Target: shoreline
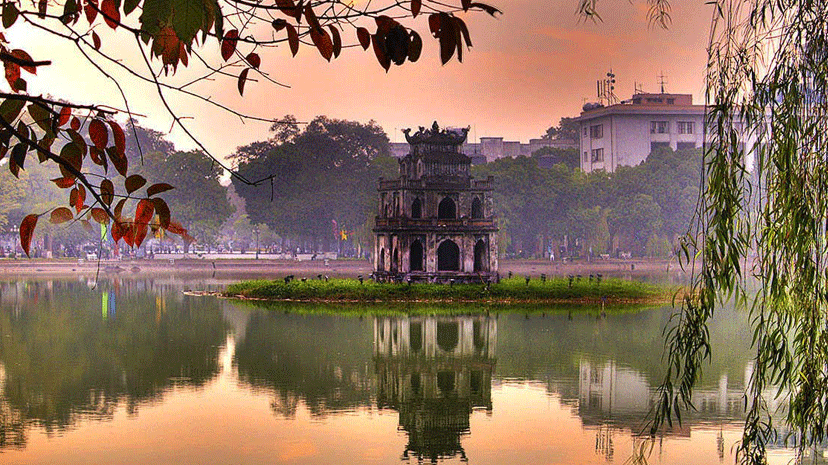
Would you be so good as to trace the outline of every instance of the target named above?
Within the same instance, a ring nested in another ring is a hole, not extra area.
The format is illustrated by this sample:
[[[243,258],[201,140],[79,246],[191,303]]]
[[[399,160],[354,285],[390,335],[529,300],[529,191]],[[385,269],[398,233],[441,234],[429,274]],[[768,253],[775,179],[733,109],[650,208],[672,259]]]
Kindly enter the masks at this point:
[[[242,259],[223,259],[211,260],[195,258],[175,259],[148,259],[91,261],[74,259],[5,259],[0,259],[0,276],[20,275],[24,276],[80,274],[85,275],[99,273],[101,277],[126,276],[150,273],[181,274],[208,274],[225,277],[242,279],[255,276],[276,278],[288,275],[311,278],[321,275],[338,278],[363,276],[367,279],[372,271],[371,263],[365,260],[330,260],[326,266],[324,260],[304,261],[264,259],[260,260]],[[645,277],[651,275],[676,276],[680,278],[683,274],[674,260],[629,259],[619,260],[576,261],[564,263],[545,260],[501,260],[500,265],[500,275],[504,278],[510,275],[538,277],[542,274],[552,277],[564,277],[570,275],[586,275],[599,273],[609,276],[631,279]]]

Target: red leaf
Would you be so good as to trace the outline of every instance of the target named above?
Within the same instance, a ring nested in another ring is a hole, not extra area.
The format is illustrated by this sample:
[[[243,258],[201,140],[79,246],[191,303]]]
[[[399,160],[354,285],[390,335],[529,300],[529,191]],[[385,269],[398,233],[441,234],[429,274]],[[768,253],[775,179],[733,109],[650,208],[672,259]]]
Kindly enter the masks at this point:
[[[28,257],[34,230],[38,220],[38,215],[32,214],[28,214],[22,221],[19,228],[21,246]]]
[[[20,66],[15,63],[8,61],[4,61],[5,77],[11,88],[16,91],[16,83],[19,78],[20,80]]]
[[[340,55],[342,47],[342,42],[340,33],[338,29],[331,24],[329,27],[331,34],[333,45],[333,55],[336,59]]]
[[[121,239],[123,235],[121,225],[122,224],[118,222],[114,222],[111,227],[110,230],[111,236],[114,242],[116,243]]]
[[[70,209],[64,207],[60,207],[55,209],[51,212],[50,218],[50,222],[54,224],[60,224],[72,220],[74,216]]]
[[[79,214],[83,209],[85,205],[86,194],[86,190],[84,186],[79,184],[77,187],[77,193],[75,205],[75,209]]]
[[[105,125],[101,120],[97,119],[93,119],[90,123],[88,129],[89,136],[94,145],[103,151],[105,149],[108,141],[108,132]]]
[[[139,189],[145,185],[147,181],[143,176],[136,174],[126,177],[124,184],[125,188],[129,194]]]
[[[503,13],[498,9],[486,4],[478,3],[474,2],[469,4],[469,8],[478,8],[484,11],[494,17],[498,13]]]
[[[64,126],[67,122],[69,122],[71,115],[71,108],[67,106],[66,106],[61,109],[61,110],[58,121],[58,125],[60,126]]]
[[[91,215],[95,221],[101,224],[106,224],[110,221],[106,211],[99,207],[95,207],[91,209]]]
[[[169,208],[164,200],[160,198],[153,198],[152,201],[159,219],[160,224],[164,229],[169,229],[171,219],[170,216],[170,212]]]
[[[120,22],[120,13],[117,5],[114,0],[102,0],[100,11],[104,15],[104,19],[107,25],[116,30]]]
[[[151,197],[157,194],[174,189],[172,185],[165,183],[158,183],[150,186],[147,190],[147,195]]]
[[[408,48],[408,59],[412,62],[416,62],[419,58],[421,54],[423,43],[421,38],[418,33],[411,29],[410,33],[410,40]]]
[[[429,15],[428,20],[429,25],[429,29],[435,39],[439,37],[439,32],[441,24],[441,15],[436,13]]]
[[[174,234],[183,235],[187,233],[187,229],[183,228],[181,224],[175,221],[171,220],[167,228],[166,227],[167,231]]]
[[[140,247],[144,240],[147,234],[148,230],[148,226],[136,223],[133,227],[133,243],[135,247]]]
[[[100,188],[100,196],[104,203],[109,206],[112,202],[114,198],[114,185],[112,181],[108,179],[104,179],[101,183]]]
[[[296,56],[299,48],[299,39],[298,34],[294,26],[290,24],[286,24],[286,28],[288,36],[288,41],[292,56]]]
[[[472,0],[461,0],[461,6],[464,11],[468,11],[469,8],[472,2],[470,1]]]
[[[261,59],[258,54],[254,53],[251,53],[247,55],[246,60],[254,69],[258,69],[261,63]]]
[[[385,45],[382,37],[377,34],[371,36],[372,40],[373,48],[376,57],[381,66],[387,71],[389,70],[391,61],[386,53],[385,49]]]
[[[275,31],[278,32],[285,28],[287,24],[288,24],[286,20],[280,18],[278,19],[273,20],[271,24]]]
[[[97,9],[98,4],[98,0],[88,0],[84,6],[84,10],[87,20],[91,25],[96,17],[98,12]]]
[[[238,88],[240,95],[243,95],[245,83],[246,83],[247,77],[249,70],[249,68],[245,68],[240,74],[238,78]]]
[[[122,237],[128,246],[132,247],[134,244],[135,225],[130,221],[126,223],[122,223],[121,227],[122,233]]]
[[[30,62],[34,61],[30,55],[25,51],[20,49],[16,49],[11,52],[11,55],[23,61]],[[34,66],[24,66],[26,65],[20,67],[29,73],[33,74],[37,74],[37,68]]]
[[[304,15],[307,20],[307,24],[311,27],[311,34],[314,30],[321,31],[321,26],[309,3],[304,9]]]
[[[237,44],[239,35],[237,29],[232,30],[227,32],[224,37],[222,41],[221,48],[221,54],[222,58],[226,61],[230,59],[235,51]]]
[[[366,51],[371,44],[371,35],[367,29],[363,27],[357,27],[357,34],[358,40],[363,49]]]
[[[125,153],[125,135],[122,129],[118,123],[114,121],[108,121],[109,125],[111,129],[113,138],[113,142],[117,150],[121,153]]]
[[[70,127],[72,130],[77,131],[80,129],[80,120],[76,117],[72,117]]]
[[[136,208],[135,219],[135,223],[140,226],[148,226],[154,214],[154,206],[153,202],[149,199],[141,199],[138,204]]]
[[[415,18],[419,13],[421,9],[422,1],[420,0],[412,0],[411,3],[411,7],[412,17]]]
[[[48,0],[39,0],[38,5],[38,17],[41,19],[45,19],[47,10],[48,2]]]
[[[68,188],[73,186],[75,182],[76,181],[72,178],[68,178],[62,177],[64,178],[57,178],[50,180],[53,182],[60,188]]]
[[[323,58],[324,58],[329,62],[333,54],[333,44],[329,35],[324,29],[311,27],[310,32],[311,39]]]
[[[101,46],[101,40],[97,33],[94,30],[92,33],[93,44],[93,48],[94,46],[95,50],[99,50]]]

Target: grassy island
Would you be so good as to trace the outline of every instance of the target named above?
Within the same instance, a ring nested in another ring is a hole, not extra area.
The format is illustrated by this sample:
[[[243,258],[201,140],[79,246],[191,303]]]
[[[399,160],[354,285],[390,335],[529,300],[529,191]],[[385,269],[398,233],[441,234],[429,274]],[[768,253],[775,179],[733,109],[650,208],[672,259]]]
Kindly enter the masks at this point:
[[[333,279],[328,281],[316,279],[284,281],[258,280],[247,281],[231,285],[227,289],[225,295],[229,297],[274,301],[322,302],[339,303],[474,303],[528,304],[541,303],[568,304],[602,304],[665,303],[670,301],[672,295],[669,289],[645,283],[618,279],[554,278],[543,280],[535,278],[530,279],[514,277],[488,286],[481,284],[462,284],[446,285],[424,284],[390,284],[367,281],[362,283],[355,279]]]

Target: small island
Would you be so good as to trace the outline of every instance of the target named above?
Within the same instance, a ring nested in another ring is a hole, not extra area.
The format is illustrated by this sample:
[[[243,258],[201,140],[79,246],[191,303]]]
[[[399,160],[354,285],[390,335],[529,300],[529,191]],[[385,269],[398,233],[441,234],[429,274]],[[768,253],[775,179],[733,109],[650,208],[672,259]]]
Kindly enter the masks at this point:
[[[311,279],[252,280],[230,285],[223,294],[227,297],[252,300],[333,303],[383,304],[392,303],[430,303],[529,304],[571,304],[582,305],[657,304],[669,303],[673,295],[672,290],[645,283],[593,275],[549,278],[514,277],[489,284],[458,283],[452,284],[403,283],[399,284],[381,283],[363,279],[326,279],[322,277]]]

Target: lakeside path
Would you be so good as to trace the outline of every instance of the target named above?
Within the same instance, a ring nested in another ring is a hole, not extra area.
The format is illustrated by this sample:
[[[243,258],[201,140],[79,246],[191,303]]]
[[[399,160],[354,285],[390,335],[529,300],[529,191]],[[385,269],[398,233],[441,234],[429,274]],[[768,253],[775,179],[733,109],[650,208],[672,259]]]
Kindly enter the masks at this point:
[[[101,260],[100,262],[74,259],[0,259],[0,275],[39,275],[94,274],[99,271],[101,276],[159,273],[179,275],[208,274],[223,278],[240,280],[256,278],[279,279],[289,275],[312,278],[320,274],[340,278],[355,278],[361,274],[367,279],[372,270],[370,262],[363,260],[329,260],[327,266],[323,260],[305,261],[283,260],[222,259],[213,260],[202,259],[195,258],[179,259]],[[559,261],[551,263],[546,260],[500,260],[500,275],[505,278],[511,272],[516,276],[538,277],[543,273],[550,277],[573,275],[587,275],[595,273],[631,280],[648,280],[655,276],[674,282],[681,282],[683,274],[674,261],[658,260],[615,260],[579,261],[563,263]]]

